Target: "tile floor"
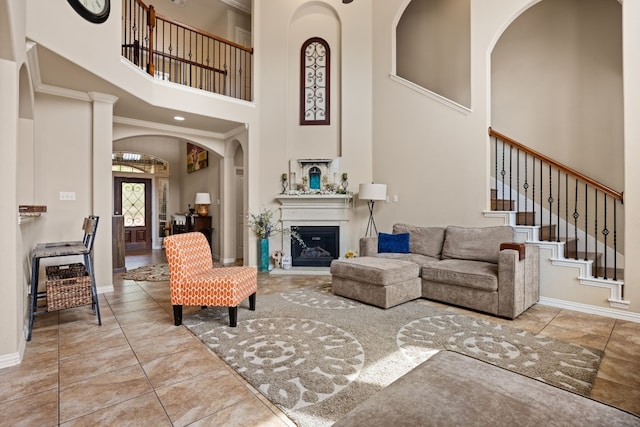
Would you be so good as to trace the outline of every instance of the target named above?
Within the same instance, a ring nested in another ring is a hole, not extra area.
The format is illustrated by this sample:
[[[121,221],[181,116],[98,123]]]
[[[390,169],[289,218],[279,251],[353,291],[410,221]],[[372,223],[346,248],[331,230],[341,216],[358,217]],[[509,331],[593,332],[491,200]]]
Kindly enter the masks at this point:
[[[120,274],[114,274],[114,292],[99,295],[103,324],[100,328],[88,307],[53,312],[36,317],[32,341],[27,344],[21,365],[0,370],[0,424],[15,426],[109,426],[113,425],[148,426],[289,426],[294,424],[200,342],[184,327],[173,327],[172,310],[169,300],[168,282],[138,282],[122,279]],[[560,309],[536,305],[514,321],[489,317],[494,321],[503,322],[529,331],[605,350],[591,397],[640,415],[640,324]],[[260,295],[328,280],[329,276],[291,276],[260,273],[259,278],[258,307]],[[163,251],[153,251],[126,257],[127,269],[163,261]],[[472,316],[487,317],[480,314],[456,308],[449,308]]]

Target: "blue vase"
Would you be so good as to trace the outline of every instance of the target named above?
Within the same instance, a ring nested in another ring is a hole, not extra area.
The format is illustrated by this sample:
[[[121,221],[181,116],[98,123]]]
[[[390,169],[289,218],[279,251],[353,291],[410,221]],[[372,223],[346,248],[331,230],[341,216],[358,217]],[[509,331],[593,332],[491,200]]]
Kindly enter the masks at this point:
[[[258,271],[264,272],[269,270],[269,240],[265,238],[261,238],[258,242]]]

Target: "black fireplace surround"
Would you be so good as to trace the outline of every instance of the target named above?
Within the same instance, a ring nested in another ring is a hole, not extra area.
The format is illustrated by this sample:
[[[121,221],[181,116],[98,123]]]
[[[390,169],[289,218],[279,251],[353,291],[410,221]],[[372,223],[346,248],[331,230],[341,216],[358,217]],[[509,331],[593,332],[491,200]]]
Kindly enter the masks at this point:
[[[317,267],[329,267],[332,260],[339,257],[339,226],[297,226],[295,228],[307,247],[303,248],[294,238],[291,242],[292,266]]]

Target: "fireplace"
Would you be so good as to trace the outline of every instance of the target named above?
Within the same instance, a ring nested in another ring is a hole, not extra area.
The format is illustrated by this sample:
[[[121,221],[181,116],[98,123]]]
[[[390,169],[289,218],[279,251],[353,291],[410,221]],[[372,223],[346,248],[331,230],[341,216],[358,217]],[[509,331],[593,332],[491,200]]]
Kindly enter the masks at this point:
[[[301,251],[297,248],[291,243],[296,241],[287,233],[282,233],[282,247],[286,255],[291,255],[293,270],[287,270],[290,272],[303,265],[314,265],[319,267],[310,269],[317,270],[328,269],[332,260],[337,258],[351,248],[348,247],[350,232],[348,225],[352,195],[348,194],[302,195],[292,195],[284,194],[276,197],[281,204],[281,220],[283,229],[294,227],[301,231],[308,227],[314,230],[332,229],[335,248],[320,247],[332,255],[327,257],[322,250],[318,250],[314,253],[306,253],[304,259],[294,261],[298,256],[293,252],[296,250]],[[307,246],[313,248],[320,245],[316,244],[317,240],[304,240]],[[310,239],[316,237],[325,238],[326,236],[311,235]],[[311,256],[324,259],[310,260]]]
[[[294,238],[291,242],[292,266],[317,267],[326,267],[330,266],[332,260],[339,258],[340,227],[336,226],[298,226],[297,230],[306,246],[304,249]]]

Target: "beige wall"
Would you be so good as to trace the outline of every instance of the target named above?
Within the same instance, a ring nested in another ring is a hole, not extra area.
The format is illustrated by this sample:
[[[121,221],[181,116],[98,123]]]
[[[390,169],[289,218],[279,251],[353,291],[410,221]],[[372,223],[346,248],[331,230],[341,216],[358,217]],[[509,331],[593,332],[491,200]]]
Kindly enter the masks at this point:
[[[492,98],[491,123],[493,128],[591,177],[620,192],[624,186],[623,99],[622,74],[622,7],[617,1],[587,0],[558,0],[540,2],[520,15],[500,37],[491,55],[491,94]]]
[[[303,158],[332,158],[340,155],[340,169],[349,174],[350,189],[357,188],[358,182],[371,182],[371,55],[370,24],[371,4],[367,2],[354,2],[346,6],[338,0],[322,2],[292,2],[284,0],[270,0],[266,2],[254,2],[254,36],[256,47],[256,101],[260,114],[260,124],[256,133],[249,131],[249,166],[245,180],[249,187],[249,205],[253,212],[264,206],[278,208],[274,198],[281,190],[279,176],[288,170],[288,161]],[[331,102],[331,126],[299,126],[299,56],[302,43],[313,36],[323,37],[330,44],[332,65]],[[348,228],[350,247],[356,248],[358,240],[366,228],[365,204],[356,202]],[[256,251],[244,249],[250,264],[256,265]],[[281,247],[282,242],[272,238],[273,249]],[[247,248],[255,248],[253,241]]]

